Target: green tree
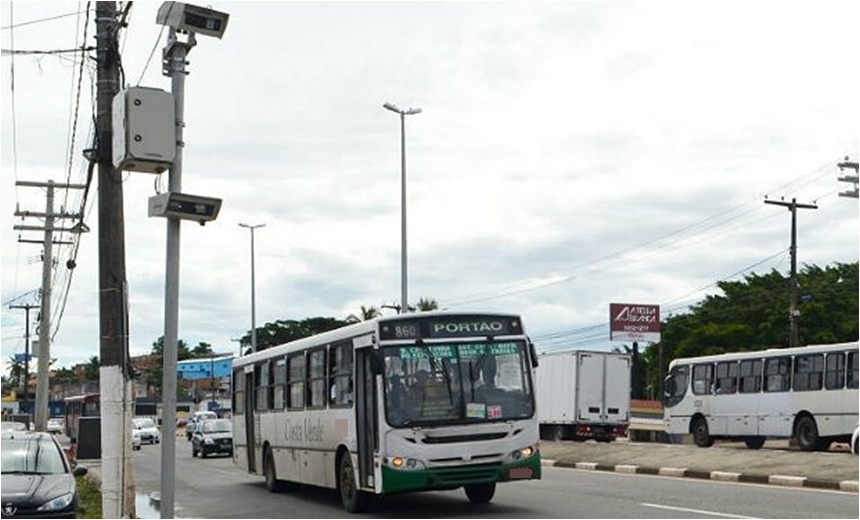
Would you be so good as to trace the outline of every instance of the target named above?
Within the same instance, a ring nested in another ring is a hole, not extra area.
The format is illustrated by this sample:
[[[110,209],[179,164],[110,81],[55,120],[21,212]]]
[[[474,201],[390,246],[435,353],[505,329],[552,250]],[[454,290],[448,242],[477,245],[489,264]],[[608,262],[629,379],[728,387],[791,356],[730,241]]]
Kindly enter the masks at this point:
[[[256,329],[257,349],[259,351],[278,345],[324,332],[340,328],[349,324],[346,320],[328,317],[305,318],[301,321],[293,320],[276,320]],[[248,350],[251,346],[251,334],[249,330],[240,340],[240,345]]]
[[[191,350],[191,354],[193,358],[210,356],[214,353],[211,344],[205,342],[201,342]]]
[[[98,356],[92,356],[85,365],[84,370],[85,379],[88,381],[98,381],[99,377],[100,361]]]
[[[184,340],[180,339],[177,342],[177,360],[180,361],[192,358],[193,356],[192,351],[188,348],[187,344]],[[164,341],[164,337],[160,336],[152,345],[151,355],[163,357]]]
[[[649,387],[658,388],[660,374],[665,374],[669,362],[676,358],[787,347],[789,335],[789,310],[791,279],[775,270],[762,275],[751,274],[741,281],[725,281],[717,283],[722,294],[709,295],[701,302],[691,308],[690,312],[672,316],[661,322],[661,342],[648,347],[642,356],[646,364]],[[854,341],[858,339],[858,262],[848,264],[837,263],[825,268],[806,264],[797,275],[799,320],[798,335],[800,345],[821,344]],[[661,346],[663,351],[662,371],[659,365],[659,353]]]

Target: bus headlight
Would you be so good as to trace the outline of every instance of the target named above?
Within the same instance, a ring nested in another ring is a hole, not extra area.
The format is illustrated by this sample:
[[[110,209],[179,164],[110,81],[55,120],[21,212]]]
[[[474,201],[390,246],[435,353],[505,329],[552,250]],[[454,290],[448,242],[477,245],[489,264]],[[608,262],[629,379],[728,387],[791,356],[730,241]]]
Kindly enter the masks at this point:
[[[425,469],[424,463],[417,459],[400,457],[389,457],[387,461],[388,466],[394,469],[399,470],[408,471],[421,470]]]
[[[526,459],[534,455],[538,451],[536,446],[528,446],[515,450],[508,455],[508,460],[514,462],[521,460]]]

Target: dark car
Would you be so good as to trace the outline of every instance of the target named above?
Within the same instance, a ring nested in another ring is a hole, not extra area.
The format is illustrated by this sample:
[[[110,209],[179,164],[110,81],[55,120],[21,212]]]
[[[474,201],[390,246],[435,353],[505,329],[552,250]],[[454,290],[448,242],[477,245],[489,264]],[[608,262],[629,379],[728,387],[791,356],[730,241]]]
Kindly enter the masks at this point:
[[[230,420],[226,419],[208,419],[199,422],[191,437],[192,447],[192,456],[196,457],[198,453],[204,458],[209,454],[218,453],[226,454],[232,456],[233,451],[232,434],[232,424]]]
[[[0,509],[3,518],[76,518],[78,505],[78,500],[75,477],[85,475],[88,469],[83,466],[72,467],[61,447],[52,435],[44,432],[8,431],[2,434],[2,449],[2,499]]]

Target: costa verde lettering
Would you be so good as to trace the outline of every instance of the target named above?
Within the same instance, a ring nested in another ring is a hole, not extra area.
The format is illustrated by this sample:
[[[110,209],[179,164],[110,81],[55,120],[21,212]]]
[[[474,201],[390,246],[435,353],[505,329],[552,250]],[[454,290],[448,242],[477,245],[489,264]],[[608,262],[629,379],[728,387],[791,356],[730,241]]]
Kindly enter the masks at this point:
[[[285,440],[291,442],[322,442],[324,434],[324,427],[321,423],[321,419],[317,419],[315,423],[310,418],[306,418],[301,422],[295,422],[287,420],[285,424]]]

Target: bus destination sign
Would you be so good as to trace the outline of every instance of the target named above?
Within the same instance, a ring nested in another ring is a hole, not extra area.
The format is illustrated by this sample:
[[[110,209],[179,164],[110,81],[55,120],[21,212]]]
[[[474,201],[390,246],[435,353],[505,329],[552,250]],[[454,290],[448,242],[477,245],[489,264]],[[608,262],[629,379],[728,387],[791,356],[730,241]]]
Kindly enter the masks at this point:
[[[380,335],[382,340],[406,340],[446,338],[516,335],[522,334],[522,325],[518,318],[506,316],[464,316],[420,317],[411,317],[384,321],[380,323]]]

